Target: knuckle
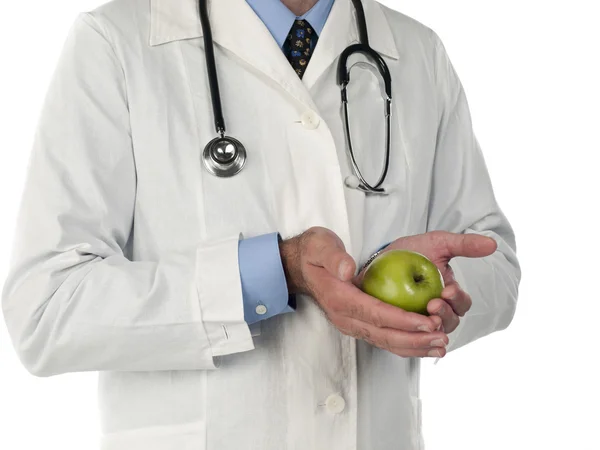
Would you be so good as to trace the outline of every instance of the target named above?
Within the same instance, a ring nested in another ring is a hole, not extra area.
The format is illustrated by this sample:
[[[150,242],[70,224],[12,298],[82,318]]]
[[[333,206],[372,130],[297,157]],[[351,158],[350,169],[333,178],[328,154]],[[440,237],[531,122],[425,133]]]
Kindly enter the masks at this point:
[[[472,300],[470,296],[471,295],[465,294],[465,302],[464,300],[465,306],[465,313],[471,309],[472,305]]]
[[[326,228],[318,226],[313,226],[303,233],[307,236],[314,237],[318,237],[323,235],[327,230]]]
[[[314,227],[309,229],[300,236],[301,247],[306,254],[313,255],[317,255],[322,252],[324,248],[326,248],[327,241],[326,238],[326,229],[321,227]]]
[[[383,316],[380,310],[379,309],[375,310],[371,313],[371,322],[374,326],[378,328],[382,328],[384,327],[384,323]]]
[[[360,304],[357,304],[356,307],[356,313],[358,318],[362,320],[364,320],[366,316],[366,313],[364,305]]]
[[[330,298],[325,301],[326,308],[333,314],[338,315],[343,314],[345,310],[346,311],[348,310],[349,306],[339,299],[334,297],[335,298]]]
[[[350,302],[346,304],[345,304],[343,308],[344,309],[340,308],[340,312],[349,317],[355,317],[356,315],[356,306],[354,303]]]
[[[460,324],[460,319],[457,315],[454,322],[454,329],[456,329]]]
[[[352,302],[347,304],[347,312],[349,316],[356,318],[360,320],[363,320],[365,315],[365,309],[363,304]]]
[[[438,231],[434,231],[430,232],[430,236],[431,240],[437,244],[439,244],[445,242],[449,233],[445,232],[446,231],[436,230]]]
[[[455,298],[460,294],[460,290],[457,285],[452,285],[448,288],[449,290],[449,298]]]
[[[367,343],[373,346],[377,347],[377,343],[371,338],[364,338],[363,340]]]
[[[297,237],[298,241],[298,245],[303,252],[307,251],[314,237],[315,233],[312,229],[309,229]]]
[[[410,344],[411,348],[415,349],[419,349],[422,345],[421,346],[421,341],[420,337],[411,337],[410,340]]]
[[[393,353],[393,351],[392,346],[390,341],[389,336],[385,335],[380,339],[381,347],[383,349]]]
[[[304,243],[304,247],[307,254],[314,256],[319,254],[323,250],[324,246],[323,240],[319,239],[317,235],[311,235],[311,237],[307,239]]]
[[[361,339],[368,340],[366,339],[371,339],[371,332],[366,328],[360,328],[359,331],[360,331]]]
[[[371,334],[369,330],[363,327],[351,327],[349,331],[349,336],[353,337],[355,339],[359,339],[367,341],[371,339]]]
[[[340,331],[344,334],[354,339],[360,339],[359,332],[355,328],[349,327],[351,328],[339,328]]]
[[[352,326],[346,322],[339,320],[335,317],[327,316],[327,318],[331,324],[337,328],[341,333],[345,335],[352,336],[354,330]]]
[[[355,339],[360,339],[360,331],[358,328],[354,327],[350,327],[347,334],[351,337]]]
[[[337,242],[338,237],[334,232],[327,228],[318,226],[315,226],[308,229],[304,234],[309,238],[311,243],[316,244],[321,246],[329,243],[334,238]]]
[[[457,318],[452,320],[450,324],[448,324],[445,328],[446,333],[450,333],[456,330],[456,329],[460,323],[460,320],[457,316]]]

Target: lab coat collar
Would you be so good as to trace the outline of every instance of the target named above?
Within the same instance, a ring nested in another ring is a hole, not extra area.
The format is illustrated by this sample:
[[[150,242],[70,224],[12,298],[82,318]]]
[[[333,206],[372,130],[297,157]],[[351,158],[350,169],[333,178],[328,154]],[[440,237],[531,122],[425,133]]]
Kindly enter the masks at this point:
[[[210,0],[209,5],[209,12],[212,29],[213,39],[217,44],[232,52],[247,64],[262,72],[276,82],[293,97],[314,111],[316,107],[309,91],[319,78],[337,58],[346,47],[358,41],[358,32],[351,0],[336,0],[318,42],[317,46],[302,80],[298,77],[267,28],[245,0]],[[151,0],[151,22],[150,45],[155,46],[178,40],[193,39],[203,36],[199,17],[197,0]],[[363,0],[369,35],[370,45],[378,52],[390,58],[398,59],[399,54],[393,35],[380,5],[373,0]],[[245,39],[238,30],[250,30],[251,39]]]
[[[199,18],[198,5],[198,0],[151,0],[151,16],[150,45],[155,46],[178,40],[191,39],[202,37],[203,33]],[[244,0],[217,0],[209,2],[209,10],[214,40],[222,44],[225,36],[229,35],[231,40],[236,38],[241,41],[236,34],[237,26],[243,26],[260,20]],[[389,25],[380,5],[373,0],[363,0],[371,46],[378,52],[396,60],[399,56],[399,52]],[[347,45],[358,41],[358,34],[351,0],[336,0],[323,32],[329,35],[320,37],[337,37],[340,41],[337,45],[329,43],[330,49],[339,47],[343,50]],[[338,23],[342,21],[351,22],[344,24]],[[343,38],[342,34],[346,34],[346,39]]]

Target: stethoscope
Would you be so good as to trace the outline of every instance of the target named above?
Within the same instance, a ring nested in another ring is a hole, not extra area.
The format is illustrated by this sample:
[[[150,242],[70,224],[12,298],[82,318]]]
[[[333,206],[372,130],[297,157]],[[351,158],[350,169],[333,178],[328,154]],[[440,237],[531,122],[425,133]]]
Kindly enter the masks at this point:
[[[356,11],[360,43],[354,44],[348,47],[342,52],[339,63],[337,80],[341,88],[341,96],[343,108],[343,118],[346,141],[353,171],[353,175],[346,178],[345,183],[348,187],[360,190],[368,194],[386,195],[389,193],[382,185],[386,178],[389,166],[391,139],[391,106],[392,100],[390,71],[382,57],[373,49],[369,45],[366,21],[363,6],[361,0],[352,0]],[[374,185],[369,184],[361,173],[355,157],[350,134],[347,88],[350,82],[350,70],[347,65],[348,59],[356,53],[361,53],[375,62],[384,83],[385,95],[385,114],[386,122],[385,141],[386,151],[383,170],[378,180]],[[206,146],[203,152],[202,159],[204,166],[208,172],[218,177],[232,177],[239,173],[244,167],[247,159],[247,152],[243,144],[238,140],[230,136],[226,136],[226,129],[222,109],[214,53],[214,47],[207,8],[207,0],[199,0],[200,19],[203,31],[208,78],[216,130],[219,136],[210,141]]]

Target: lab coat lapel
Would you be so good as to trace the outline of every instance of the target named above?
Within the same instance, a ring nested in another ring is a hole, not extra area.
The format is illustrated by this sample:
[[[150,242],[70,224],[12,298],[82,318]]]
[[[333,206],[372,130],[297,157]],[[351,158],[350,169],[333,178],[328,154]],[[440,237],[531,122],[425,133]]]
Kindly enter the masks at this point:
[[[233,54],[244,64],[270,78],[295,99],[311,109],[316,109],[306,85],[298,77],[269,31],[245,0],[210,0],[208,7],[212,33],[215,46],[220,47]],[[152,0],[152,12],[150,45],[155,46],[177,40],[201,38],[204,34],[200,23],[197,0]],[[217,72],[219,62],[217,53]]]
[[[331,64],[336,63],[338,58],[346,47],[359,42],[356,12],[351,0],[336,0],[320,37],[315,51],[304,76],[304,83],[310,90],[322,74],[328,69]],[[368,31],[370,46],[379,53],[394,60],[399,58],[399,52],[389,25],[380,5],[372,0],[363,0],[363,4]]]
[[[303,78],[306,86],[310,89],[327,68],[335,61],[345,48],[353,43],[358,42],[356,27],[353,22],[354,18],[352,10],[352,5],[350,0],[336,0],[319,38],[317,45]]]
[[[259,71],[274,81],[285,91],[308,108],[315,108],[314,104],[308,90],[296,74],[282,51],[265,25],[249,6],[245,0],[214,0],[211,15],[214,39],[220,45],[233,53],[246,64]]]

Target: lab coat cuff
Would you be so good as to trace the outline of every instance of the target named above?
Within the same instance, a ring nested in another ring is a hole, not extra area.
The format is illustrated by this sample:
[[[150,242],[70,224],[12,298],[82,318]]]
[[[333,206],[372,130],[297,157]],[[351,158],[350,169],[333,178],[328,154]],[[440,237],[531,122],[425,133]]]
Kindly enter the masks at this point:
[[[238,252],[238,244],[241,234],[220,240],[205,243],[198,248],[196,277],[202,320],[211,348],[213,356],[221,356],[255,349],[249,327],[244,318],[241,280],[239,275]]]

